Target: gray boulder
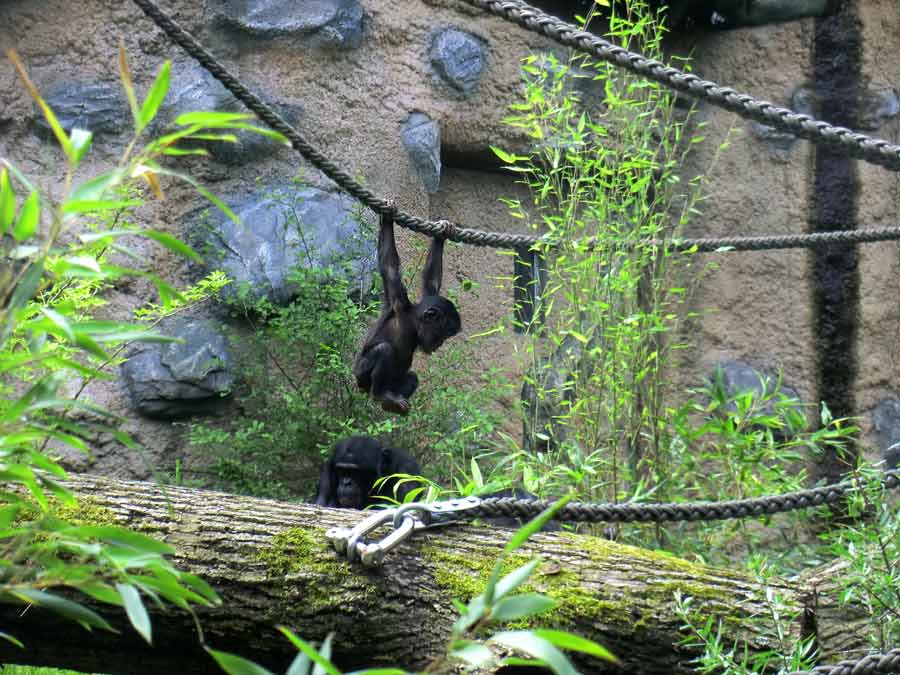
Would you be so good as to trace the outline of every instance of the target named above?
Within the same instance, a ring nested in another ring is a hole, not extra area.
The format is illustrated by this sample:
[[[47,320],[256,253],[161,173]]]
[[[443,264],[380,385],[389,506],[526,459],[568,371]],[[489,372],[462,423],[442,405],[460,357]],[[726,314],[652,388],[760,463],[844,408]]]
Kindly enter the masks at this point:
[[[862,95],[861,110],[859,128],[865,130],[874,131],[898,116],[900,112],[900,102],[894,89],[886,86],[868,88]]]
[[[217,17],[221,22],[253,38],[302,37],[314,46],[341,49],[351,49],[359,47],[362,41],[364,26],[362,7],[358,0],[304,0],[300,2],[293,0],[215,0],[212,4]]]
[[[440,127],[437,121],[433,120],[426,114],[419,112],[412,112],[402,126],[402,137],[403,143],[428,193],[438,192],[441,172],[440,137]]]
[[[180,318],[171,322],[160,332],[179,338],[180,342],[141,344],[120,367],[120,376],[137,413],[156,418],[174,418],[213,411],[232,390],[234,383],[233,365],[226,338],[217,325],[206,320],[191,318]]]
[[[233,210],[240,220],[240,225],[218,211],[214,221],[203,225],[190,239],[201,239],[200,246],[209,267],[222,269],[234,282],[223,289],[227,297],[233,297],[246,286],[253,298],[267,298],[276,304],[285,305],[295,297],[296,289],[290,279],[291,270],[298,266],[310,269],[328,269],[334,273],[347,275],[356,291],[363,294],[370,289],[375,265],[375,237],[363,228],[353,214],[353,199],[341,193],[330,192],[307,186],[279,185],[263,189],[240,202]]]
[[[473,34],[456,29],[450,28],[437,33],[433,38],[429,53],[429,57],[433,68],[438,77],[453,89],[464,94],[469,94],[476,88],[487,62],[487,50],[485,42]]]
[[[172,122],[180,115],[189,112],[204,111],[248,113],[247,109],[217,80],[200,66],[190,65],[178,69],[173,76],[170,91],[157,117],[157,133],[161,132],[162,125]],[[229,165],[241,165],[268,157],[279,145],[267,137],[248,131],[240,131],[233,134],[238,138],[236,143],[213,141],[180,141],[179,147],[205,148],[214,159]],[[301,117],[299,107],[268,101],[292,125]],[[247,122],[266,129],[268,125],[252,117]]]
[[[900,400],[894,397],[888,397],[879,402],[872,413],[873,429],[876,441],[882,456],[888,468],[893,469],[900,467]]]
[[[717,363],[716,370],[721,369],[725,392],[730,398],[745,392],[752,392],[757,399],[766,396],[772,396],[776,394],[775,386],[779,383],[777,378],[759,370],[748,363],[736,360]],[[775,399],[790,399],[797,402],[791,405],[805,418],[798,392],[782,382],[775,397],[760,408],[760,414],[769,415],[778,415]],[[779,430],[773,429],[773,434],[777,440],[787,440],[805,429],[786,426]],[[734,404],[730,404],[729,409],[735,410]],[[783,418],[786,423],[789,419]]]
[[[67,133],[74,128],[86,129],[96,134],[118,134],[131,125],[131,116],[127,108],[120,86],[114,83],[65,81],[46,88],[44,95],[45,100],[54,112],[60,124]],[[51,137],[53,133],[41,112],[37,111],[35,121],[38,129],[44,136]]]
[[[768,143],[774,158],[783,162],[788,160],[790,151],[799,139],[796,135],[779,129],[775,127],[754,121],[749,123],[750,133],[756,138]],[[807,86],[798,86],[792,94],[788,106],[795,112],[812,116],[816,116],[817,97],[813,89]]]

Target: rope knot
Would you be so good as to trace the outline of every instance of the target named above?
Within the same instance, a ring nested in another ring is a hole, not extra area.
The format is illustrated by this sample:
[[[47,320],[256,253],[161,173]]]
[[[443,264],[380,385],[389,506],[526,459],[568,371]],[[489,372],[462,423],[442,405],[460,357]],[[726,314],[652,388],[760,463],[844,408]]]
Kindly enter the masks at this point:
[[[383,200],[383,213],[391,217],[391,218],[395,218],[399,211],[398,201],[394,198],[388,197]]]
[[[457,231],[457,227],[454,222],[447,220],[440,220],[435,223],[441,227],[440,232],[436,235],[444,239],[450,238],[456,235]]]

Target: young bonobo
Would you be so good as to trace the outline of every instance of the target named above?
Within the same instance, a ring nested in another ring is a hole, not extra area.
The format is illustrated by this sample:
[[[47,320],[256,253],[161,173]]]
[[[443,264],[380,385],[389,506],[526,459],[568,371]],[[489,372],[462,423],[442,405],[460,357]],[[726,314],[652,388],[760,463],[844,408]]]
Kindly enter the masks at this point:
[[[396,474],[421,475],[421,469],[417,461],[405,451],[384,446],[375,439],[367,436],[356,436],[337,442],[330,458],[321,469],[318,491],[314,503],[322,506],[359,509],[372,505],[385,503],[379,496],[394,498],[402,502],[406,494],[415,487],[416,483],[400,483],[395,479],[384,481],[376,490],[372,490],[377,479]]]
[[[420,301],[414,305],[409,299],[400,274],[400,260],[396,249],[392,218],[381,215],[378,239],[378,263],[383,282],[383,302],[381,314],[366,336],[362,349],[355,362],[353,370],[358,386],[380,402],[384,410],[405,415],[409,410],[409,399],[418,386],[418,377],[410,370],[415,350],[420,347],[425,353],[432,353],[442,345],[445,340],[459,332],[461,327],[460,317],[453,303],[440,295],[444,240],[437,237],[433,238],[422,274],[422,293]]]

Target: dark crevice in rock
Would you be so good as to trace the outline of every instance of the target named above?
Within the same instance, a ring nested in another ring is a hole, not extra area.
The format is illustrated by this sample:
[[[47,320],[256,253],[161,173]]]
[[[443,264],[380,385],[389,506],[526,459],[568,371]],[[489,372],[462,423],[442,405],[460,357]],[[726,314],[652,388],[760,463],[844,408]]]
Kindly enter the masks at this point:
[[[814,287],[813,291],[818,393],[836,418],[855,414],[854,390],[858,366],[855,354],[860,296],[860,284],[857,247],[837,246],[817,249],[813,253]],[[815,101],[819,118],[850,128],[858,128],[861,92],[862,31],[854,3],[848,3],[840,12],[832,16],[816,19],[813,58]],[[859,189],[857,163],[842,152],[817,144],[815,151],[811,231],[856,230]],[[838,478],[847,467],[846,459],[842,459],[831,449],[820,460],[819,475],[830,480]]]
[[[446,169],[473,170],[512,175],[504,169],[504,164],[488,146],[476,147],[451,147],[444,144],[441,148],[441,165]]]

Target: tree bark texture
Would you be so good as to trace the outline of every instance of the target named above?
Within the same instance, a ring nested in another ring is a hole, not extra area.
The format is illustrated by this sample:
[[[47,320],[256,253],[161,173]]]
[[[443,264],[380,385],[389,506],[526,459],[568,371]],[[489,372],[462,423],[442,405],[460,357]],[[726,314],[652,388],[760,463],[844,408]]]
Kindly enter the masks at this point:
[[[380,665],[420,668],[443,651],[456,613],[450,599],[466,601],[478,592],[512,531],[486,527],[455,525],[422,531],[387,555],[383,567],[372,570],[339,559],[325,540],[325,529],[336,525],[351,526],[361,520],[363,513],[237,496],[223,493],[87,476],[73,476],[69,482],[81,504],[72,520],[120,524],[163,539],[175,548],[178,567],[200,575],[220,593],[223,606],[196,612],[208,646],[237,653],[283,673],[295,652],[274,627],[284,624],[306,639],[316,641],[335,631],[335,660],[346,669]],[[613,668],[599,662],[583,663],[585,672],[688,673],[693,654],[678,646],[680,622],[673,612],[674,592],[693,597],[697,622],[711,615],[721,618],[728,639],[745,638],[752,649],[778,648],[769,630],[765,589],[739,571],[708,567],[599,538],[566,533],[545,533],[534,536],[510,561],[510,569],[537,555],[544,561],[528,587],[556,598],[559,606],[539,621],[541,626],[563,628],[594,639],[618,656],[622,666]],[[152,612],[154,645],[149,648],[127,624],[123,613],[112,606],[101,609],[122,631],[117,635],[83,629],[34,607],[0,605],[1,628],[26,642],[26,651],[0,643],[0,662],[39,664],[117,675],[199,674],[220,672],[200,646],[193,618],[181,611]],[[865,647],[863,633],[851,627],[856,619],[815,587],[829,580],[811,577],[804,581],[776,583],[775,588],[799,614],[791,634],[816,632],[823,655]]]

